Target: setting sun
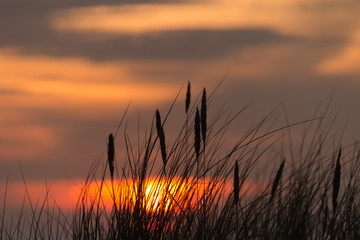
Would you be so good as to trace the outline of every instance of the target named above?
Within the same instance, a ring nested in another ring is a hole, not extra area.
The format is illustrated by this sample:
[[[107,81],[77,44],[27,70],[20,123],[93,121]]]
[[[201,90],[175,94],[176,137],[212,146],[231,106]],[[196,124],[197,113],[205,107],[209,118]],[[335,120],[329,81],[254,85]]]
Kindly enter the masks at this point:
[[[201,179],[195,180],[197,179],[165,178],[160,179],[156,178],[145,179],[143,183],[143,196],[141,206],[149,212],[155,213],[164,210],[177,212],[184,208],[198,207],[200,199],[204,193],[204,185]],[[98,183],[92,183],[88,186],[83,187],[83,195],[92,203],[100,198],[105,208],[110,209],[113,207],[115,202],[117,207],[129,207],[133,209],[140,198],[138,197],[141,193],[138,188],[140,184],[137,180],[136,182],[131,180],[127,181],[114,181],[112,184],[111,181],[106,181],[102,184]],[[229,195],[231,183],[226,184],[222,183],[217,184],[211,183],[208,178],[205,183],[206,188],[211,188],[211,193],[218,194],[221,189],[223,194],[222,196],[224,202]]]

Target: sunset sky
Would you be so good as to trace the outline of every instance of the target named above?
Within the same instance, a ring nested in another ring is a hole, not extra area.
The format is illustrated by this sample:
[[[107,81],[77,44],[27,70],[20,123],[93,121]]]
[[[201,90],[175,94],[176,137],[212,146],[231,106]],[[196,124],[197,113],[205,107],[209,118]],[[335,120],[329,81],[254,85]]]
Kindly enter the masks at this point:
[[[216,93],[216,100],[219,104],[226,103],[234,112],[254,100],[241,121],[249,125],[263,116],[278,104],[284,102],[291,122],[301,121],[312,114],[320,103],[324,106],[333,92],[333,99],[330,112],[340,111],[337,127],[341,128],[348,119],[346,140],[360,140],[360,1],[354,0],[170,0],[128,0],[122,1],[96,0],[6,0],[0,2],[0,172],[1,192],[7,177],[15,186],[21,179],[19,162],[27,181],[37,183],[42,181],[71,183],[86,176],[93,160],[101,156],[105,159],[107,136],[116,129],[127,105],[131,101],[130,110],[127,117],[130,132],[136,134],[138,114],[141,120],[141,130],[149,128],[156,109],[165,112],[182,86],[183,90],[174,111],[175,116],[184,109],[185,86],[190,80],[194,96],[198,96],[204,86],[211,92],[226,74],[226,79]],[[164,128],[171,133],[172,124]]]

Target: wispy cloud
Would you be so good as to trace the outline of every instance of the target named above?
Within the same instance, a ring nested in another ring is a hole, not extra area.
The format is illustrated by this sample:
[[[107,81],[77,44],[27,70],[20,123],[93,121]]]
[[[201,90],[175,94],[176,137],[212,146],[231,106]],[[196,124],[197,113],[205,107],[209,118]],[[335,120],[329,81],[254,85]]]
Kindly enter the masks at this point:
[[[327,58],[321,62],[316,66],[316,70],[322,74],[331,75],[337,74],[354,75],[359,75],[360,73],[359,62],[360,64],[360,29],[358,29],[352,33],[349,40],[343,48],[337,53]]]
[[[12,99],[16,97],[17,101],[6,101],[8,105],[16,103],[29,106],[67,108],[72,107],[77,108],[87,106],[126,103],[132,99],[135,103],[144,105],[167,101],[176,93],[178,86],[149,83],[137,83],[132,81],[131,74],[118,62],[111,62],[100,64],[94,63],[85,59],[77,58],[53,58],[44,56],[28,57],[4,51],[2,54],[0,51],[0,60],[2,79],[0,82],[0,88],[2,91],[24,93],[21,95],[3,95],[2,98]]]
[[[12,49],[0,49],[0,110],[1,114],[0,123],[0,162],[5,161],[38,159],[40,160],[53,154],[66,142],[71,142],[73,138],[65,140],[62,134],[68,132],[64,123],[60,124],[61,120],[54,117],[63,115],[70,119],[83,119],[83,121],[105,120],[119,115],[118,108],[126,106],[131,99],[134,107],[141,106],[145,108],[171,101],[178,90],[179,86],[170,83],[136,82],[123,63],[117,62],[108,62],[100,64],[81,58],[54,58],[46,56],[25,56]],[[39,111],[45,111],[49,115],[53,115],[52,120],[45,123],[40,120]]]
[[[317,36],[331,33],[328,25],[334,21],[351,23],[351,19],[347,16],[350,10],[360,5],[353,1],[340,4],[340,0],[328,1],[288,1],[278,0],[269,2],[260,0],[254,1],[219,0],[188,2],[181,4],[149,4],[113,6],[102,6],[75,8],[57,11],[53,16],[52,23],[54,28],[61,31],[90,32],[95,32],[119,34],[140,34],[146,32],[154,32],[174,30],[191,30],[203,29],[212,30],[246,28],[252,27],[257,28],[268,28],[286,34],[301,36]]]

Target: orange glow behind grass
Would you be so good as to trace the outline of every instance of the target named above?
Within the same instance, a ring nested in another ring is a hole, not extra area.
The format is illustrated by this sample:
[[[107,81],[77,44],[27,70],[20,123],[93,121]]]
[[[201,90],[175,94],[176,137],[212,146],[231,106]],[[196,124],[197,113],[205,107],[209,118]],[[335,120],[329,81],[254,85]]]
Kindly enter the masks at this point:
[[[121,208],[135,209],[137,202],[140,204],[140,208],[144,209],[148,212],[155,213],[162,211],[168,212],[169,211],[176,213],[187,209],[195,209],[201,205],[204,194],[209,195],[221,203],[225,203],[229,196],[233,190],[233,183],[229,181],[225,182],[221,181],[217,181],[207,178],[204,183],[202,178],[197,179],[165,178],[160,179],[156,178],[145,179],[142,185],[142,191],[139,191],[139,181],[114,181],[112,184],[110,180],[104,181],[102,185],[100,182],[89,184],[83,188],[82,195],[86,200],[86,204],[94,204],[100,199],[101,205],[107,210],[111,210],[115,203],[117,208]],[[246,181],[243,186],[240,193],[241,196],[254,196],[262,188],[259,183],[255,183]]]
[[[137,199],[142,199],[140,204],[142,208],[147,209],[145,211],[154,213],[161,210],[178,212],[182,208],[191,206],[196,204],[197,195],[201,196],[203,194],[204,190],[203,184],[190,179],[182,180],[180,178],[162,179],[153,178],[151,179],[146,179],[142,184],[142,191],[138,191],[140,185],[138,181],[114,181],[112,184],[111,181],[105,181],[102,187],[99,183],[93,183],[87,187],[85,194],[93,203],[101,194],[101,199],[105,208],[109,209],[113,207],[114,203],[119,207],[130,207],[130,209],[136,208],[135,207]]]
[[[28,197],[25,188],[24,183],[20,181],[8,183],[7,190],[6,205],[13,209],[19,209],[23,204],[27,205],[30,198],[32,206],[42,207],[40,206],[46,202],[46,207],[59,207],[63,210],[70,210],[75,209],[76,205],[85,204],[85,207],[90,207],[99,203],[101,207],[107,211],[111,211],[115,203],[118,209],[122,209],[127,208],[132,210],[136,207],[137,196],[142,192],[138,190],[139,182],[128,180],[115,180],[112,184],[110,180],[104,180],[103,183],[95,181],[87,184],[75,184],[68,181],[58,181],[50,183],[46,183],[37,181],[32,181],[25,183],[29,193]],[[143,195],[140,207],[148,212],[155,213],[164,210],[176,213],[185,209],[196,209],[201,203],[201,199],[204,193],[204,184],[206,187],[206,194],[212,195],[218,198],[222,201],[226,200],[232,192],[233,183],[229,181],[227,182],[216,182],[209,179],[205,179],[205,185],[202,179],[161,178],[163,179],[151,178],[143,181]],[[250,196],[254,194],[261,188],[259,183],[254,183],[246,182],[240,194],[244,196]],[[1,183],[0,199],[4,199],[4,190],[5,184]]]

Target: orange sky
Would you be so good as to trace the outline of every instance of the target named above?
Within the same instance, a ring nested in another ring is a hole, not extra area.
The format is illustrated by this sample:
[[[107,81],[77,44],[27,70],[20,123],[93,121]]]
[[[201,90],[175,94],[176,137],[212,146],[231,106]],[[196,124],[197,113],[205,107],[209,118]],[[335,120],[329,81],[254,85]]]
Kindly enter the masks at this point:
[[[128,128],[130,133],[136,134],[139,113],[142,131],[149,128],[156,109],[165,112],[181,86],[191,80],[194,95],[198,95],[204,85],[212,90],[226,73],[231,72],[217,94],[217,103],[227,102],[234,112],[251,101],[256,101],[228,137],[234,139],[256,120],[260,119],[282,100],[287,107],[290,121],[300,121],[311,115],[318,103],[326,101],[334,89],[333,111],[342,106],[338,129],[349,119],[347,139],[353,140],[360,138],[360,112],[357,107],[360,100],[360,17],[360,2],[356,0],[302,0],[286,1],[247,0],[243,1],[232,0],[148,1],[121,1],[104,0],[100,4],[96,1],[32,1],[17,0],[0,2],[0,183],[2,188],[7,175],[15,185],[20,178],[18,163],[22,165],[25,174],[30,181],[79,179],[85,176],[93,160],[106,152],[106,136],[115,130],[127,105],[131,100],[131,108],[128,114]],[[184,118],[183,114],[184,90],[174,110],[173,122],[166,126],[169,135]]]

